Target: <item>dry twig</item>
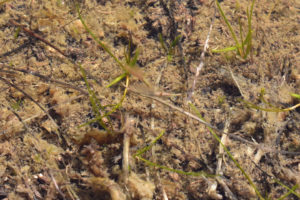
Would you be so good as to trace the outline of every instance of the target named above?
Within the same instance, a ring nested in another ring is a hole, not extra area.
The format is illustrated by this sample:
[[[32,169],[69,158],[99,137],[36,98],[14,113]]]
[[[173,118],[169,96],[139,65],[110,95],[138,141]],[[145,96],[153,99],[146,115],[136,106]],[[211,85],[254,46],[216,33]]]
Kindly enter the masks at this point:
[[[205,63],[204,64],[205,58],[205,54],[208,48],[208,44],[209,42],[210,36],[212,29],[215,17],[215,16],[216,11],[214,14],[214,17],[212,18],[210,28],[208,33],[207,36],[203,50],[200,57],[200,62],[197,68],[196,69],[195,75],[193,81],[191,89],[188,90],[187,103],[191,103],[192,101],[192,96],[193,96],[196,85],[197,80],[200,73]]]

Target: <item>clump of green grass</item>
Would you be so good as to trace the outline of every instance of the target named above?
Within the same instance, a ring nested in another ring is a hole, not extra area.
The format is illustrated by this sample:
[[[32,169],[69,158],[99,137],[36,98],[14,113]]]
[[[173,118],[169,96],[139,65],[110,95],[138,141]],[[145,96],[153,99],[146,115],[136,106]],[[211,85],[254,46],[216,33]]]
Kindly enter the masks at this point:
[[[175,48],[182,36],[180,35],[176,36],[174,40],[169,44],[166,43],[163,38],[162,34],[160,32],[159,37],[159,39],[161,46],[165,53],[167,57],[167,62],[171,62],[173,59],[175,52]]]
[[[106,129],[108,129],[102,119],[105,117],[109,118],[110,114],[121,106],[122,102],[125,98],[129,82],[129,76],[132,75],[138,78],[149,86],[149,85],[136,67],[139,51],[137,50],[133,56],[131,56],[130,47],[131,43],[130,41],[127,50],[124,54],[125,56],[125,63],[120,61],[109,49],[106,45],[100,41],[86,25],[79,11],[79,7],[77,5],[77,9],[79,17],[86,30],[98,44],[100,46],[114,59],[119,66],[123,69],[124,73],[119,76],[110,83],[107,87],[110,87],[115,84],[126,78],[126,87],[121,101],[117,105],[112,105],[113,109],[107,112],[106,108],[112,106],[102,106],[97,99],[95,94],[89,85],[85,74],[85,70],[80,66],[88,91],[93,110],[96,114],[96,118],[92,121],[97,121]],[[246,37],[243,36],[243,28],[239,19],[240,29],[240,42],[238,39],[220,6],[217,0],[216,3],[219,10],[229,29],[236,44],[235,46],[226,48],[221,50],[213,50],[213,52],[223,52],[236,50],[237,54],[244,59],[251,53],[252,43],[252,31],[251,22],[254,4],[255,0],[252,0],[250,11],[247,8],[248,30]],[[184,175],[214,177],[218,175],[210,175],[202,171],[198,172],[187,172],[167,167],[163,165],[160,165],[142,157],[145,152],[151,149],[164,134],[163,130],[149,145],[137,151],[134,157],[139,160],[150,166],[169,171]],[[251,178],[233,157],[225,145],[221,141],[220,139],[211,127],[207,127],[215,138],[221,145],[227,154],[246,178],[255,191],[257,195],[260,199],[265,199],[260,193]],[[178,35],[171,44],[167,47],[161,36],[160,37],[161,45],[167,56],[167,62],[171,62],[174,54],[174,49],[180,38]],[[274,180],[289,191],[279,199],[283,199],[292,194],[293,194],[299,197],[295,190],[299,187],[296,185],[291,188],[286,186],[277,180]],[[200,119],[204,121],[196,107],[192,105],[190,105]],[[262,101],[264,101],[273,109],[278,109],[265,101],[262,94]],[[300,95],[294,94],[293,97],[300,98]],[[246,102],[247,103],[254,108],[256,105]],[[102,115],[99,110],[104,111]]]
[[[12,100],[10,104],[11,108],[16,111],[18,111],[21,107],[23,102],[22,99],[18,99],[20,100]]]
[[[94,122],[98,122],[105,130],[109,132],[114,132],[111,130],[105,124],[102,119],[106,118],[110,122],[110,115],[122,106],[122,104],[125,99],[128,90],[127,89],[129,85],[129,79],[131,75],[137,77],[141,81],[145,83],[150,88],[150,84],[146,80],[143,75],[143,74],[140,70],[136,65],[138,59],[139,53],[139,48],[135,52],[133,56],[131,52],[132,39],[130,37],[127,49],[124,52],[125,62],[120,61],[104,43],[96,37],[96,36],[92,31],[86,24],[81,14],[79,9],[79,5],[77,3],[76,8],[79,18],[85,29],[101,48],[112,57],[119,66],[123,71],[123,73],[109,83],[106,87],[110,87],[118,83],[124,79],[126,79],[125,89],[122,96],[120,100],[117,104],[113,105],[107,105],[105,106],[101,105],[94,92],[91,88],[87,80],[86,75],[84,68],[80,65],[80,69],[85,82],[86,86],[88,90],[90,100],[95,116],[95,118],[86,123],[81,125],[80,127],[90,124]],[[110,110],[106,109],[111,106]]]
[[[221,49],[215,49],[211,51],[214,53],[227,52],[232,51],[236,51],[237,55],[246,60],[248,56],[251,52],[252,48],[252,31],[253,33],[252,24],[252,17],[255,0],[252,0],[252,1],[250,8],[250,12],[248,8],[247,9],[247,19],[248,29],[246,35],[246,37],[244,37],[244,29],[242,25],[240,17],[238,17],[239,29],[239,39],[228,20],[223,11],[218,0],[215,1],[215,2],[220,13],[228,28],[235,43],[235,46],[232,46]]]
[[[140,71],[136,65],[137,60],[139,52],[138,53],[138,49],[133,57],[132,57],[128,54],[125,53],[125,63],[121,62],[110,50],[102,41],[98,39],[94,33],[89,29],[81,15],[78,4],[76,4],[76,8],[79,18],[85,29],[101,48],[111,56],[124,72],[123,74],[122,74],[111,82],[108,86],[109,87],[117,83],[123,79],[127,76],[132,75],[136,77],[141,81],[145,83],[146,85],[150,87],[150,85],[144,77],[142,72]]]

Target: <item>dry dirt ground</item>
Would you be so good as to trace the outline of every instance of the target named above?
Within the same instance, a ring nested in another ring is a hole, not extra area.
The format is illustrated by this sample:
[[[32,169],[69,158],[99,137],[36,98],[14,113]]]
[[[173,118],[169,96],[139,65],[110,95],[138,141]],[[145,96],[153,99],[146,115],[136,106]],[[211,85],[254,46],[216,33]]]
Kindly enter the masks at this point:
[[[79,2],[82,17],[95,36],[101,40],[121,62],[126,63],[126,57],[134,58],[135,52],[139,52],[136,67],[126,67],[129,83],[124,79],[111,87],[106,86],[124,72],[116,61],[93,40],[80,21],[73,1],[49,0],[1,1],[0,13],[0,199],[112,199],[116,200],[129,199],[274,199],[299,199],[300,191],[300,108],[282,112],[270,112],[280,108],[288,108],[300,102],[289,93],[300,94],[300,4],[298,0],[263,0],[255,2],[252,23],[253,30],[251,54],[244,60],[235,52],[215,53],[211,51],[234,45],[234,41],[214,2],[206,0],[83,0]],[[220,3],[235,32],[239,32],[239,18],[245,33],[247,29],[247,11],[252,1],[240,0],[225,0]],[[253,182],[252,186],[204,124],[181,111],[196,114],[195,107],[208,123],[220,130],[215,132]],[[201,61],[205,64],[198,75],[192,98],[187,97],[193,86],[196,69]],[[203,58],[204,45],[211,26],[209,46]],[[139,157],[134,154],[147,146],[151,147]],[[79,65],[86,71],[90,93]],[[151,142],[164,130],[164,135],[151,146]],[[148,97],[150,96],[168,103],[171,107]],[[179,40],[173,49],[171,44],[177,36]],[[102,116],[102,124],[95,120],[95,116]],[[124,101],[121,101],[127,84],[128,88]],[[92,107],[91,102],[96,99],[97,106]],[[255,108],[245,101],[260,107]],[[262,99],[262,88],[266,92]]]

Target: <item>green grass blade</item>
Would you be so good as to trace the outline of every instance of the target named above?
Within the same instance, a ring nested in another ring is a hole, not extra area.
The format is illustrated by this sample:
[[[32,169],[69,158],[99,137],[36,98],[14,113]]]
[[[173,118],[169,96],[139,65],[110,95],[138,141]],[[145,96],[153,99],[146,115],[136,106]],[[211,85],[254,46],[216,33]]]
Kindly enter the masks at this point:
[[[106,86],[108,88],[116,84],[126,77],[127,76],[127,72],[126,72],[122,74],[116,78]]]
[[[269,112],[282,112],[286,111],[284,109],[274,108],[264,108],[256,105],[248,101],[241,99],[237,99],[240,101],[244,103],[247,107],[252,108],[258,110]]]
[[[295,98],[296,98],[300,99],[300,94],[291,93],[290,95]]]
[[[130,59],[129,65],[130,67],[134,67],[136,65],[138,58],[139,54],[139,50],[138,48],[135,52],[134,56]]]
[[[128,49],[130,48],[127,48],[127,51],[125,47],[124,49],[124,54],[126,63],[130,63],[130,53]]]
[[[171,46],[171,48],[175,48],[175,46],[179,43],[179,39],[180,40],[182,36],[180,35],[178,35],[178,37],[177,35],[171,44],[170,48]]]
[[[290,188],[286,186],[280,182],[275,181],[278,183],[282,186],[288,190],[289,191],[278,199],[278,200],[282,200],[289,196],[290,194],[294,194],[296,196],[300,199],[300,194],[296,193],[295,191],[299,186],[297,184],[295,185],[291,188]]]
[[[165,52],[165,53],[169,53],[168,52],[167,48],[168,49],[166,46],[161,33],[158,34],[159,38],[159,39],[161,46]]]
[[[89,95],[89,99],[92,106],[93,111],[96,117],[97,118],[99,119],[98,122],[104,129],[108,131],[108,129],[104,122],[103,123],[102,117],[100,111],[100,110],[104,111],[104,108],[98,100],[95,93],[94,92],[91,88],[87,80],[87,78],[86,73],[84,69],[81,65],[82,64],[78,64],[80,68],[81,73],[87,88]]]
[[[233,51],[237,50],[237,47],[235,46],[231,46],[233,47],[229,47],[221,49],[213,49],[212,52],[215,53],[219,53]]]
[[[252,48],[252,18],[254,6],[255,0],[252,0],[252,2],[250,10],[250,15],[247,8],[248,27],[248,33],[246,38],[245,41],[246,46],[247,46],[245,54],[245,59],[248,56]]]
[[[181,37],[181,35],[178,35],[172,42],[168,50],[167,59],[168,62],[171,62],[175,53],[175,48],[177,44],[178,44]]]
[[[85,29],[98,44],[101,47],[112,57],[123,70],[124,71],[131,75],[135,76],[142,81],[147,85],[150,86],[150,85],[147,81],[143,76],[142,73],[138,72],[139,71],[131,68],[133,67],[131,67],[126,64],[127,65],[122,64],[120,60],[113,54],[105,44],[98,39],[95,35],[87,26],[81,15],[78,4],[76,4],[76,8],[79,18]],[[127,60],[130,60],[128,56],[125,56]],[[136,69],[138,69],[137,67]]]
[[[236,44],[236,46],[240,52],[239,48],[240,50],[240,43],[239,43],[235,33],[234,32],[231,25],[230,24],[223,11],[218,1],[219,0],[217,0],[215,1],[219,11],[221,15],[229,29],[234,40]]]
[[[153,145],[156,144],[157,141],[164,135],[165,131],[163,130],[149,145],[143,148],[138,151],[137,152],[134,156],[134,157],[136,156],[140,156],[147,151],[152,148]]]
[[[202,176],[210,178],[216,177],[218,175],[207,174],[207,173],[203,171],[195,172],[186,172],[184,171],[171,168],[161,165],[160,165],[156,163],[154,163],[140,156],[135,156],[139,159],[144,162],[149,166],[155,167],[172,172],[174,172],[178,174],[192,176]]]
[[[267,99],[264,98],[264,96],[266,93],[264,88],[262,88],[260,93],[259,96],[260,100],[265,104],[269,106],[271,109],[279,110],[280,111],[284,111],[284,109],[282,109],[278,108],[269,102],[265,100]]]
[[[202,171],[198,172],[186,172],[184,171],[171,168],[161,165],[158,164],[150,161],[140,156],[143,154],[147,151],[151,149],[153,145],[155,145],[160,138],[164,135],[165,131],[163,130],[149,145],[137,151],[137,152],[138,153],[134,154],[134,158],[135,157],[147,164],[149,166],[155,167],[172,172],[174,172],[183,175],[197,176],[212,177],[216,177],[216,175],[214,175],[208,174]]]
[[[76,8],[79,18],[85,29],[98,44],[101,47],[113,58],[124,71],[126,71],[126,69],[119,59],[113,54],[105,44],[98,39],[95,35],[87,26],[81,15],[79,8],[79,6],[80,5],[76,4]]]
[[[104,115],[104,117],[109,116],[122,106],[123,101],[125,100],[128,89],[129,83],[129,78],[130,77],[126,76],[126,83],[122,98],[121,99],[118,104],[114,105],[111,111],[110,111]]]
[[[14,34],[14,39],[16,40],[18,38],[21,28],[19,27],[17,27],[16,32]]]
[[[233,157],[232,155],[226,146],[222,143],[220,138],[217,135],[212,128],[208,127],[207,127],[210,132],[214,137],[221,145],[223,149],[224,149],[226,153],[234,163],[239,170],[241,171],[244,176],[248,181],[249,183],[255,191],[257,195],[258,195],[260,199],[264,199],[260,193],[250,177],[240,165]],[[198,117],[204,121],[205,121],[198,110],[194,105],[190,103],[191,104],[189,104],[192,109],[196,114]]]
[[[238,18],[239,28],[240,29],[239,32],[241,44],[241,47],[242,55],[240,55],[243,59],[245,56],[244,48],[244,44],[243,39],[244,41],[243,36],[243,28],[241,22],[240,17]]]

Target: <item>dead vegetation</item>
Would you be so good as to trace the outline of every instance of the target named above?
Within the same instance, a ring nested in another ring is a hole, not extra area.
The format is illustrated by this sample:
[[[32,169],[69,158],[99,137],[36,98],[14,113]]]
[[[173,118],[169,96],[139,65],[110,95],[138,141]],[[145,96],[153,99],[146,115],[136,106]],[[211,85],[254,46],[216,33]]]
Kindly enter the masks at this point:
[[[0,3],[0,149],[0,199],[180,199],[298,199],[300,192],[300,139],[299,108],[291,107],[300,101],[289,94],[300,94],[299,61],[299,6],[296,1],[255,1],[252,22],[252,51],[246,59],[233,52],[212,53],[211,49],[235,45],[233,40],[213,1],[177,1],[173,0],[115,1],[80,0],[80,14],[86,25],[117,59],[109,55],[103,46],[96,42],[80,20],[74,2],[59,0],[42,0],[18,1],[8,0]],[[221,2],[222,9],[235,30],[247,23],[246,12],[249,2],[242,0]],[[215,138],[220,137],[221,145]],[[120,67],[119,61],[126,64]],[[115,81],[114,85],[106,87]]]

